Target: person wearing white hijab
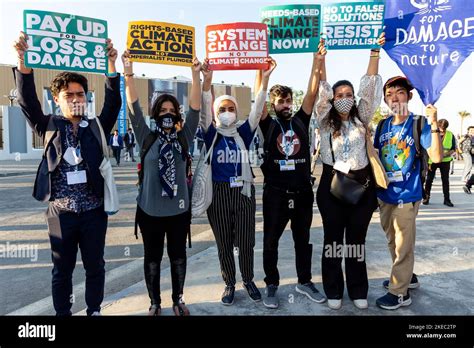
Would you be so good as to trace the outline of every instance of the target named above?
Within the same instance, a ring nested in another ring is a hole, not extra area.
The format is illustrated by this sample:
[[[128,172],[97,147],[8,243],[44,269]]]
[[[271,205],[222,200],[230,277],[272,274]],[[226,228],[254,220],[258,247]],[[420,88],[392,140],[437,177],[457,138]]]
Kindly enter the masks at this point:
[[[201,118],[201,126],[204,133],[205,147],[211,151],[211,160],[213,187],[213,197],[212,202],[207,211],[208,218],[216,240],[222,276],[225,283],[225,289],[221,299],[223,305],[233,305],[236,280],[236,269],[234,259],[234,252],[238,253],[240,269],[244,287],[247,291],[250,298],[256,302],[261,300],[261,294],[253,280],[254,274],[255,216],[256,205],[255,198],[255,189],[253,185],[253,175],[250,165],[248,151],[261,117],[266,99],[269,78],[276,66],[276,61],[267,57],[268,69],[261,71],[262,81],[260,90],[256,92],[256,100],[247,119],[241,125],[237,124],[239,116],[239,106],[237,101],[233,96],[225,95],[216,98],[213,104],[215,123],[214,125],[211,108],[212,100],[211,88],[212,80],[212,73],[208,68],[205,60],[202,71],[204,78],[202,98],[203,108]]]

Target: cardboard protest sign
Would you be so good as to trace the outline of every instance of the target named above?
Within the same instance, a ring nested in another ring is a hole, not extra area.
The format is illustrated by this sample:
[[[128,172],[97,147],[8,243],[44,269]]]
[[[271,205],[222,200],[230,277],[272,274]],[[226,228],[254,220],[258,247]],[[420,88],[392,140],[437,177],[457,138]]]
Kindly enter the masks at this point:
[[[268,56],[268,48],[267,25],[260,23],[242,22],[206,26],[206,51],[209,64],[211,70],[242,70],[265,69],[269,65],[264,61]]]
[[[176,24],[160,22],[140,21],[129,22],[127,42],[127,47],[130,51],[131,57],[130,61],[139,62],[186,66],[191,66],[195,55],[195,31],[194,27]]]
[[[323,32],[325,36],[328,49],[365,49],[378,47],[377,40],[384,28],[384,12],[385,8],[384,1],[376,0],[372,1],[353,3],[338,3],[323,6],[322,10]]]
[[[29,48],[25,55],[25,65],[32,68],[43,68],[101,73],[108,73],[108,59],[106,54],[107,22],[102,20],[66,14],[43,11],[24,10],[24,31],[29,37],[28,42]]]
[[[428,2],[420,0],[403,1],[387,0],[385,17],[386,29],[386,43],[383,47],[387,53],[396,63],[417,90],[424,104],[433,104],[439,99],[442,91],[456,71],[474,50],[474,8],[472,0],[457,0]]]
[[[317,50],[320,37],[321,25],[320,23],[321,5],[284,5],[282,6],[270,6],[262,8],[260,12],[262,23],[267,24],[269,29],[269,51],[271,54],[278,53],[293,53],[316,52]]]

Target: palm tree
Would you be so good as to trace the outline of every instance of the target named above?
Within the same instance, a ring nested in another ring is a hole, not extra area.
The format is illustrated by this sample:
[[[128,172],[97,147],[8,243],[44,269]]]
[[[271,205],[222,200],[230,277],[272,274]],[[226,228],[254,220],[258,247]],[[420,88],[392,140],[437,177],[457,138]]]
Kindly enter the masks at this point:
[[[471,114],[467,111],[462,111],[458,112],[458,114],[461,118],[461,133],[459,134],[463,135],[464,134],[463,129],[463,124],[465,119],[471,116]]]

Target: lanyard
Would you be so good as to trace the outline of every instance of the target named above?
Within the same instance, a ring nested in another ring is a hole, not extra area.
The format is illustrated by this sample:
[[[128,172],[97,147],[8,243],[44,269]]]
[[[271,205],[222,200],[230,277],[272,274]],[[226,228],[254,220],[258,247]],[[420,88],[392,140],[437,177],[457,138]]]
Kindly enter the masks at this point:
[[[76,147],[72,146],[69,140],[69,136],[75,137],[69,126],[66,126],[66,137],[65,135],[66,140],[66,144],[68,148],[72,148],[78,158],[81,156],[81,148],[80,141],[78,137],[76,137],[77,142],[77,146]],[[79,164],[75,164],[77,165],[71,165],[73,166],[75,171],[77,171],[79,166]]]
[[[236,158],[234,162],[233,160],[233,156],[230,158],[235,170],[235,175],[237,178],[238,174],[238,161],[237,161],[239,150],[240,150],[238,145],[239,144],[235,143],[236,147]],[[227,149],[229,149],[229,156],[230,154],[231,149],[227,141],[225,136],[223,136],[224,141],[226,145]]]
[[[348,121],[347,131],[347,135],[345,132],[342,132],[343,138],[343,149],[342,147],[343,155],[343,161],[346,162],[347,162],[349,156],[350,146],[349,136],[351,128],[351,123],[352,122]]]
[[[289,142],[287,143],[285,139],[285,133],[284,129],[278,119],[276,119],[276,121],[279,125],[281,129],[282,133],[282,145],[285,153],[287,161],[289,156],[290,150],[290,148],[293,144],[293,140],[290,144]],[[291,137],[292,135],[293,137],[294,133],[292,125],[292,119],[291,118],[290,123]]]

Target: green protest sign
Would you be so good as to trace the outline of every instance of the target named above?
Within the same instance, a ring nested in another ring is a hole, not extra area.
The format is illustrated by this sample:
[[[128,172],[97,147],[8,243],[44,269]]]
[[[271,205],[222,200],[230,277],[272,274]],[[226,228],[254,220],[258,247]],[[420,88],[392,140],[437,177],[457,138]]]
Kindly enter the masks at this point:
[[[293,53],[316,52],[318,46],[320,34],[320,21],[321,5],[283,5],[281,6],[270,6],[262,8],[260,12],[262,23],[267,24],[269,31],[269,53]]]
[[[322,13],[322,18],[326,42],[329,49],[361,49],[374,48],[378,47],[377,40],[384,28],[384,15],[385,5],[383,0],[376,0],[374,1],[352,3],[336,3],[323,6]]]
[[[67,14],[30,10],[24,10],[24,31],[29,37],[28,42],[29,48],[25,55],[25,65],[32,68],[41,68],[102,73],[108,73],[108,60],[106,55],[107,21]]]

